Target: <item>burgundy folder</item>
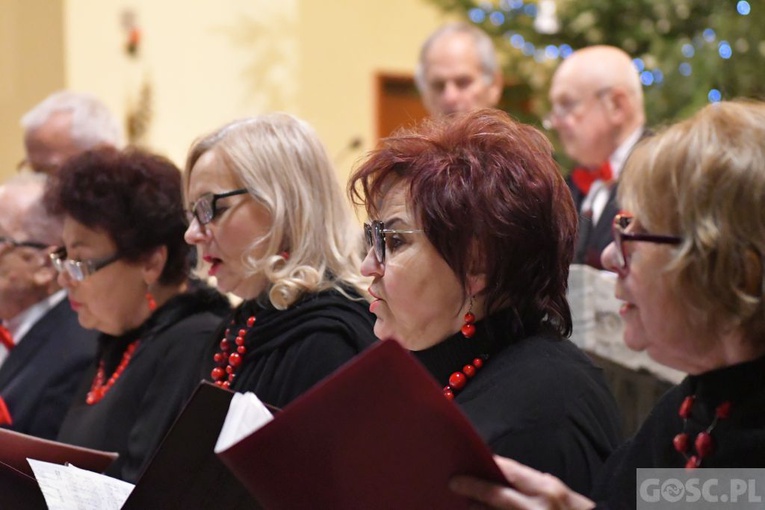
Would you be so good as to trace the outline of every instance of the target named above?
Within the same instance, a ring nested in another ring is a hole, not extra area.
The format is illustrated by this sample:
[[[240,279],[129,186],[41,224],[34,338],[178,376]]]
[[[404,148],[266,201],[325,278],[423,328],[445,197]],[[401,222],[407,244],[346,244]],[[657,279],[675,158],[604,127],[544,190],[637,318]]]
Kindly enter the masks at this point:
[[[434,508],[445,510],[468,509],[468,500],[451,492],[446,484],[453,475],[469,474],[500,483],[506,483],[488,448],[456,405],[444,397],[440,388],[417,360],[395,342],[387,341],[370,348],[286,407],[268,424],[218,455],[265,509],[400,510]]]

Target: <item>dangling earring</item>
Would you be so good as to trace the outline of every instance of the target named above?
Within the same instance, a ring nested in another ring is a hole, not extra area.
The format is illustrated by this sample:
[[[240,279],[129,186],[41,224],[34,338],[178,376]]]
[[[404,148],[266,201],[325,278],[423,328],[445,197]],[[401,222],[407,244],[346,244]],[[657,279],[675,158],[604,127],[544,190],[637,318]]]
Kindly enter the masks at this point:
[[[281,252],[280,253],[279,255],[286,261],[288,261],[290,257],[290,253],[286,250]]]
[[[469,308],[468,312],[464,316],[464,323],[461,329],[461,332],[465,338],[473,338],[476,329],[474,324],[475,320],[475,316],[472,312],[473,302],[473,298],[474,297],[470,296],[470,301]]]
[[[157,306],[157,304],[151,292],[147,291],[146,295],[145,293],[145,298],[147,302],[149,310],[152,312],[156,310]]]

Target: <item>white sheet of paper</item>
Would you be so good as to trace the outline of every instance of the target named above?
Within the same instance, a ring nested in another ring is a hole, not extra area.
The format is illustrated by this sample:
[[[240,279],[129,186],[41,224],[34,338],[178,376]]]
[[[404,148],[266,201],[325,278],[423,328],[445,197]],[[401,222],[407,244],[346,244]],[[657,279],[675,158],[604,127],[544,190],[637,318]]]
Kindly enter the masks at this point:
[[[129,483],[104,475],[81,469],[71,465],[62,465],[31,459],[27,459],[34,473],[40,487],[49,510],[119,510],[127,499],[134,486]]]
[[[216,454],[225,450],[257,430],[273,419],[272,414],[253,392],[236,393],[231,400],[228,411],[214,450]]]

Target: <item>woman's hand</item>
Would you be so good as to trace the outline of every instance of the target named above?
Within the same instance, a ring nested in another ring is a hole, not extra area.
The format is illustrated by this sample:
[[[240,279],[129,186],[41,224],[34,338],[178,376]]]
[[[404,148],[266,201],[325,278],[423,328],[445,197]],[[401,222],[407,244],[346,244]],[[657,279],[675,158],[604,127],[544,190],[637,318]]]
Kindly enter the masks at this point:
[[[450,488],[455,492],[479,503],[473,508],[487,508],[500,510],[517,509],[537,510],[541,509],[572,510],[590,510],[596,506],[592,501],[568,488],[563,482],[551,475],[542,473],[510,459],[495,456],[495,461],[512,487],[502,486],[469,476],[457,476],[450,481]]]

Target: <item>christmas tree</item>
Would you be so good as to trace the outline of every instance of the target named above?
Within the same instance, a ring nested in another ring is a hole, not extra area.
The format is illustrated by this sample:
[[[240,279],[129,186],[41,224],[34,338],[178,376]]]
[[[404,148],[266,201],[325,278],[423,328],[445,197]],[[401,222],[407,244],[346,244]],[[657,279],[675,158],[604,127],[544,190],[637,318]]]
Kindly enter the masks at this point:
[[[686,117],[708,102],[739,97],[765,98],[765,82],[762,70],[765,51],[765,0],[501,0],[483,1],[461,0],[428,0],[446,11],[456,13],[483,29],[494,38],[499,52],[503,55],[506,74],[527,85],[530,91],[532,111],[539,117],[547,110],[547,90],[552,73],[560,61],[576,49],[595,44],[607,44],[619,47],[632,55],[644,86],[649,124],[659,124]]]

